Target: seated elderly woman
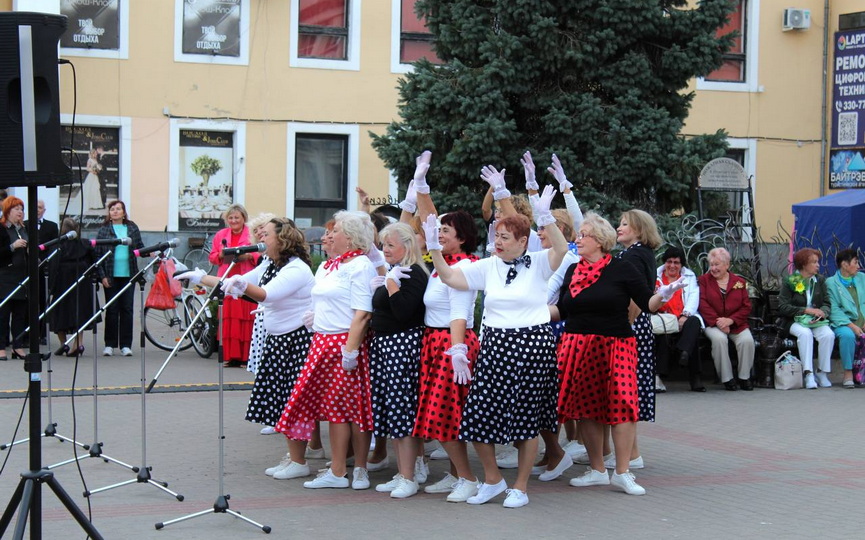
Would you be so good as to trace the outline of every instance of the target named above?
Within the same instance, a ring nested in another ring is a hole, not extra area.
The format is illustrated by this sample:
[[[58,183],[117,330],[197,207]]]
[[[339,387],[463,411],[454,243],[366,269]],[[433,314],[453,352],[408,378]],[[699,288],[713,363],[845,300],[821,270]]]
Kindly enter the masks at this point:
[[[859,270],[859,264],[857,252],[852,249],[840,250],[836,257],[836,264],[838,269],[835,274],[826,280],[826,287],[828,292],[831,309],[829,316],[831,326],[839,342],[839,350],[844,370],[843,388],[854,388],[852,368],[856,342],[862,336],[865,325],[865,277]]]
[[[729,341],[733,342],[736,348],[738,360],[738,387],[747,391],[754,390],[750,378],[754,360],[755,344],[749,328],[747,319],[752,309],[745,280],[729,271],[731,256],[725,248],[714,248],[708,254],[709,272],[699,277],[698,284],[700,292],[699,312],[705,324],[705,334],[709,338],[716,371],[726,390],[731,391],[737,390],[737,382],[734,378],[729,353]]]
[[[794,272],[782,284],[779,294],[778,312],[785,318],[785,326],[790,333],[797,338],[798,353],[803,365],[805,388],[832,387],[827,375],[831,370],[831,356],[834,346],[835,336],[829,325],[828,317],[830,310],[825,278],[819,274],[820,252],[812,248],[802,248],[793,255]],[[814,373],[813,362],[815,338],[819,343],[818,373]]]

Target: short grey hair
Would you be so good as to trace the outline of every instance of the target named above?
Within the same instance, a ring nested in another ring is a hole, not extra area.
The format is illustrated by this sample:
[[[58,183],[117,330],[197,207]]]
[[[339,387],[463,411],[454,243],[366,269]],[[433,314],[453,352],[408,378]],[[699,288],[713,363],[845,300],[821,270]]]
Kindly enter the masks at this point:
[[[344,210],[337,212],[334,216],[335,222],[340,224],[343,233],[347,236],[351,243],[351,248],[360,250],[367,252],[373,244],[376,232],[373,224],[368,213],[357,211],[350,211]]]
[[[711,262],[712,258],[717,259],[721,262],[726,264],[729,266],[731,262],[731,256],[729,252],[726,248],[722,247],[716,247],[709,251],[707,258]]]
[[[585,214],[581,228],[586,227],[591,231],[591,235],[597,240],[600,245],[601,249],[604,253],[609,253],[615,245],[617,240],[617,234],[615,229],[608,220],[595,213],[590,211]]]

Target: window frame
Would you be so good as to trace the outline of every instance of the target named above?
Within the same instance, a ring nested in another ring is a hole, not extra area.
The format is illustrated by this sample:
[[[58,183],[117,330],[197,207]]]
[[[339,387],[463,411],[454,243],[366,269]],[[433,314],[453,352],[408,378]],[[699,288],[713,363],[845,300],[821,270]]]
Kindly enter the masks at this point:
[[[71,47],[59,47],[59,55],[62,57],[82,57],[108,59],[120,59],[127,60],[129,57],[129,0],[118,0],[118,8],[120,12],[118,24],[119,24],[119,45],[117,50],[79,48]]]
[[[758,81],[759,31],[760,0],[747,0],[745,14],[745,35],[741,37],[744,41],[744,57],[745,67],[744,74],[745,78],[744,82],[732,81],[711,81],[701,77],[696,80],[696,90],[743,92],[758,92],[763,91]]]
[[[391,0],[392,13],[391,22],[391,72],[402,74],[414,71],[412,63],[403,63],[401,57],[402,42],[405,37],[413,37],[430,36],[429,42],[435,42],[434,37],[431,33],[427,34],[413,33],[410,32],[406,33],[402,32],[402,0]]]
[[[249,65],[250,4],[252,0],[240,0],[240,55],[236,57],[229,57],[217,55],[190,54],[183,52],[183,12],[184,0],[175,0],[174,33],[174,61],[179,62],[218,65],[240,65],[245,66]]]
[[[306,58],[298,56],[300,29],[299,0],[291,0],[290,11],[289,67],[323,69],[360,71],[360,35],[362,0],[346,0],[348,32],[336,34],[334,29],[323,27],[309,27],[313,28],[321,28],[323,35],[346,35],[346,60],[315,58]]]

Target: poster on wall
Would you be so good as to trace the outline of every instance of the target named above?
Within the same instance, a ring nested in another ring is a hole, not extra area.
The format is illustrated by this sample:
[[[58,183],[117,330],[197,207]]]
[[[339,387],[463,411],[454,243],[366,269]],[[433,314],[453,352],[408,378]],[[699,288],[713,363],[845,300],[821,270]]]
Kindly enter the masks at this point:
[[[831,115],[830,166],[830,189],[865,188],[865,164],[862,159],[865,152],[865,29],[836,32],[834,42],[833,85]]]
[[[222,214],[233,203],[234,177],[233,162],[234,164],[233,132],[225,132],[198,130],[181,130],[179,134],[179,167],[178,192],[179,229],[183,231],[214,231],[223,227]]]
[[[60,13],[68,18],[68,26],[66,31],[60,39],[60,47],[68,48],[118,50],[120,45],[120,0],[60,0]]]
[[[182,53],[187,54],[194,54],[240,57],[240,16],[241,0],[184,0],[183,11],[183,24]]]
[[[75,126],[74,138],[72,132],[72,127],[63,125],[62,141],[69,141],[72,136],[73,154],[71,166],[73,173],[73,184],[59,186],[59,194],[61,218],[68,215],[79,219],[83,230],[94,230],[99,228],[107,215],[106,203],[120,198],[119,189],[119,128],[113,127]]]

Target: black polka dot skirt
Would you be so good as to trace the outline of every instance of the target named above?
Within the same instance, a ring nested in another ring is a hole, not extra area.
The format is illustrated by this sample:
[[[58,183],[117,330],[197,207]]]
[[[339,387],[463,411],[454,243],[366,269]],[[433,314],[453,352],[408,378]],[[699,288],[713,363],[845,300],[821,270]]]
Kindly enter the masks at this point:
[[[500,444],[536,438],[540,430],[555,431],[558,427],[556,409],[558,393],[558,381],[555,342],[549,323],[521,329],[500,329],[484,327],[480,353],[473,371],[473,379],[463,413],[460,440]]]
[[[641,313],[636,319],[633,326],[637,347],[637,379],[639,398],[639,421],[655,422],[655,381],[656,365],[654,347],[655,338],[648,313]]]
[[[425,327],[418,327],[406,331],[388,335],[376,335],[371,339],[369,348],[371,399],[375,436],[398,439],[412,435],[418,406],[418,384],[421,341]]]
[[[274,426],[279,421],[295,383],[307,357],[312,334],[303,326],[296,330],[286,334],[266,336],[245,418],[249,421]]]
[[[267,333],[264,327],[264,313],[256,313],[253,327],[252,340],[250,344],[249,359],[247,365],[247,371],[256,374],[263,351]]]

